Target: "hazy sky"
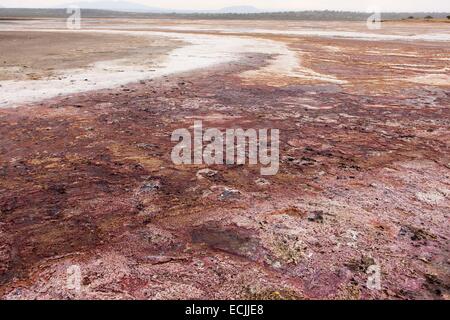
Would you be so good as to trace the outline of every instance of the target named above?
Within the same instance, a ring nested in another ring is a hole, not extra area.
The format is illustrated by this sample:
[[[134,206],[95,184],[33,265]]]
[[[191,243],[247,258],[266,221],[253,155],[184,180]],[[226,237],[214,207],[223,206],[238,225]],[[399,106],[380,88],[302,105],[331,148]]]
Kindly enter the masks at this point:
[[[149,6],[165,8],[186,9],[218,9],[223,7],[241,5],[249,5],[264,9],[282,9],[303,10],[318,9],[341,10],[366,11],[366,9],[372,6],[377,6],[383,11],[439,11],[450,12],[450,0],[216,0],[212,1],[208,0],[129,0],[132,2],[144,4]],[[8,7],[50,7],[62,4],[81,1],[90,1],[88,0],[0,0],[0,5]]]

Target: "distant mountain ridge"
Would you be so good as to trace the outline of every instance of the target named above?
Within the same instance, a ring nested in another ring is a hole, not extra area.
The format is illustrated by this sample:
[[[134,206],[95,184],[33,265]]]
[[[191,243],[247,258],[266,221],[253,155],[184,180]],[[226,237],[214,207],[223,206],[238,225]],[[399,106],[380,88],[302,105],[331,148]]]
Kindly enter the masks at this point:
[[[233,6],[227,7],[217,10],[194,10],[172,9],[168,9],[156,7],[152,7],[132,2],[124,1],[96,1],[94,2],[83,1],[79,2],[75,2],[57,6],[56,8],[66,8],[70,6],[76,6],[82,9],[111,10],[109,11],[126,12],[151,13],[202,13],[221,14],[219,13],[228,14],[251,14],[264,12],[264,11],[252,6]]]
[[[82,9],[106,10],[122,12],[140,12],[163,13],[168,13],[173,11],[160,8],[152,7],[132,2],[122,1],[96,1],[94,2],[83,1],[79,2],[74,2],[61,5],[54,8],[66,8],[70,6],[76,6]]]

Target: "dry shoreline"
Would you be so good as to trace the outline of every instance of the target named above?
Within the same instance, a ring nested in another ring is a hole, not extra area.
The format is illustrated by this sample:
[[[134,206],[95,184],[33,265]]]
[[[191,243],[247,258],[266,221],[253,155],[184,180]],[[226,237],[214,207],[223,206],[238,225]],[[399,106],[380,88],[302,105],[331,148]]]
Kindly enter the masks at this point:
[[[109,19],[88,22],[83,30],[75,31],[60,29],[63,25],[59,20],[41,23],[41,29],[32,28],[28,25],[12,24],[1,33],[5,44],[2,48],[3,63],[0,67],[2,71],[0,92],[2,96],[0,107],[12,106],[29,102],[34,102],[60,95],[106,88],[204,67],[231,60],[239,60],[240,56],[253,52],[271,55],[278,55],[269,78],[275,76],[277,68],[282,78],[286,77],[343,84],[348,82],[339,75],[322,73],[302,65],[302,51],[291,48],[297,41],[308,42],[320,40],[333,42],[346,41],[369,41],[363,45],[376,47],[378,43],[405,41],[405,46],[413,40],[424,42],[425,46],[434,45],[447,47],[443,39],[450,38],[450,34],[442,33],[444,29],[435,29],[435,33],[411,34],[412,30],[405,30],[403,24],[395,23],[385,30],[371,32],[363,31],[361,23],[350,23],[344,28],[325,24],[319,23],[309,24],[286,22],[290,30],[255,28],[255,22],[233,22],[222,28],[208,22],[202,22],[177,25],[175,21],[131,21],[127,24],[122,20],[115,20],[108,30]],[[434,69],[439,71],[424,77],[420,72],[406,81],[428,84],[446,85],[449,81],[448,70],[444,63]],[[45,46],[48,51],[36,50],[36,46],[46,42],[59,44]],[[22,59],[29,59],[36,61],[31,68]],[[268,72],[255,70],[246,74],[255,75]],[[266,27],[273,27],[273,23],[265,21]]]

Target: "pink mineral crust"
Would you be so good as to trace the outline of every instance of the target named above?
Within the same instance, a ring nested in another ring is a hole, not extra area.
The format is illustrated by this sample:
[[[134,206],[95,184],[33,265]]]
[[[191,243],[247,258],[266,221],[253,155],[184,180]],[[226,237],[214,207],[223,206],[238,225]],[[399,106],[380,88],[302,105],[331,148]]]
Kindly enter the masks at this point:
[[[404,81],[395,82],[395,86],[380,82],[361,81],[372,58],[363,48],[357,61],[349,60],[344,54],[335,56],[339,63],[325,68],[347,83],[341,84],[317,81],[308,82],[274,79],[279,85],[274,85],[263,75],[251,82],[241,75],[257,66],[265,67],[274,56],[260,55],[243,56],[240,61],[188,73],[169,76],[116,88],[65,96],[13,109],[0,109],[0,297],[4,299],[419,299],[449,299],[450,130],[450,87]],[[259,166],[173,165],[170,156],[174,143],[169,140],[174,129],[192,127],[194,120],[202,120],[204,128],[277,128],[281,131],[280,170],[276,176],[261,177]],[[301,44],[286,42],[306,50],[333,44],[357,53],[363,42],[347,40],[316,40],[305,38]],[[446,45],[397,43],[397,50],[408,53],[413,47],[425,55]],[[370,266],[379,266],[381,273],[380,291],[367,287]],[[68,286],[73,265],[80,269],[81,285],[77,290]],[[311,68],[325,57],[320,53],[304,62]],[[388,70],[381,64],[372,68],[375,76]],[[383,56],[384,63],[397,61],[397,56]],[[395,46],[392,42],[378,42],[378,48]],[[408,71],[396,70],[394,76],[410,76]],[[409,64],[420,64],[419,59],[409,58]]]

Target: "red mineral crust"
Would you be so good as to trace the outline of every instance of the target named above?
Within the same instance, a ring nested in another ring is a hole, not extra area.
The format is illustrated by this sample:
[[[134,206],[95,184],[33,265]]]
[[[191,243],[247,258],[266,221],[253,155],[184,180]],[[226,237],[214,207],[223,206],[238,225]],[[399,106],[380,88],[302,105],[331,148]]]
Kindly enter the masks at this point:
[[[366,64],[373,58],[361,51],[361,57],[356,63],[342,54],[335,57],[340,62],[329,66],[316,63],[323,58],[320,52],[315,56],[304,57],[304,63],[318,72],[328,70],[348,84],[289,80],[276,86],[263,77],[251,82],[240,76],[243,72],[267,65],[272,57],[261,55],[244,56],[239,62],[110,89],[61,97],[13,109],[0,109],[0,298],[7,299],[360,299],[448,299],[449,295],[450,91],[449,87],[411,82],[395,82],[395,86],[378,81],[369,82]],[[274,128],[280,130],[280,169],[278,175],[262,177],[258,165],[173,165],[170,156],[174,143],[170,140],[173,129],[192,128],[194,120],[202,120],[204,128]],[[381,269],[381,290],[367,288],[368,268],[375,265]],[[67,287],[68,269],[78,265],[82,278],[80,291]],[[364,43],[336,39],[333,43],[355,53]],[[306,52],[332,40],[303,40],[302,50]],[[371,69],[375,78],[389,71],[381,64]],[[415,48],[424,54],[440,48],[427,48],[425,44]],[[392,76],[416,76],[398,69]],[[394,44],[379,42],[376,46],[388,48]],[[408,51],[412,45],[404,43],[401,50]],[[383,56],[394,64],[396,57]],[[421,63],[410,57],[410,64]],[[294,49],[297,44],[286,40]]]

